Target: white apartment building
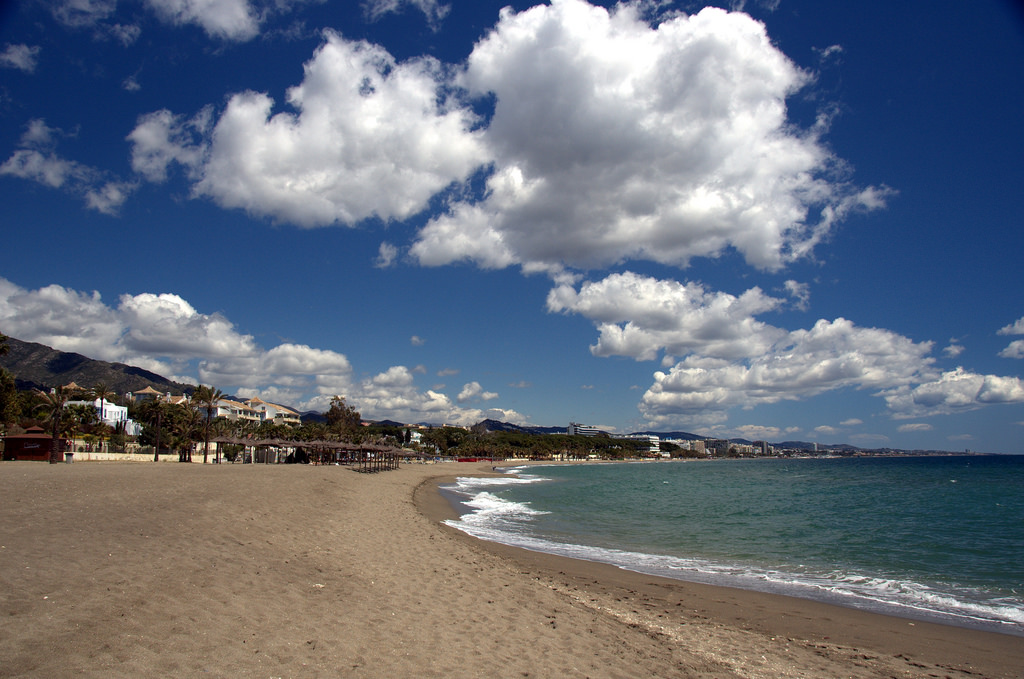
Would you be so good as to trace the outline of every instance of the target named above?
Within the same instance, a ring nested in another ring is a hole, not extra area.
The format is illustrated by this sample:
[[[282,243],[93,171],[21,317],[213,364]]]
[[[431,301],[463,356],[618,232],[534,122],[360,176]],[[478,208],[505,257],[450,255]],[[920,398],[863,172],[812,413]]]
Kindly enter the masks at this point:
[[[604,433],[596,427],[588,425],[584,425],[570,421],[567,431],[568,435],[572,436],[576,435],[583,436],[595,436]]]
[[[263,401],[257,397],[245,401],[245,405],[258,415],[260,421],[272,421],[279,424],[287,424],[297,426],[301,424],[301,419],[299,413],[291,409],[284,406]]]
[[[141,425],[128,417],[128,407],[117,405],[106,400],[98,398],[92,401],[84,400],[67,401],[67,406],[78,405],[91,406],[95,409],[98,420],[112,427],[116,427],[123,421],[126,435],[137,436],[141,431]]]
[[[660,445],[660,437],[652,434],[630,434],[628,435],[617,436],[614,438],[620,438],[630,440],[646,441],[648,444],[648,452],[652,454],[661,454]]]
[[[217,409],[213,417],[223,417],[231,421],[245,421],[260,422],[261,418],[258,412],[244,403],[228,399],[220,399],[217,404]]]

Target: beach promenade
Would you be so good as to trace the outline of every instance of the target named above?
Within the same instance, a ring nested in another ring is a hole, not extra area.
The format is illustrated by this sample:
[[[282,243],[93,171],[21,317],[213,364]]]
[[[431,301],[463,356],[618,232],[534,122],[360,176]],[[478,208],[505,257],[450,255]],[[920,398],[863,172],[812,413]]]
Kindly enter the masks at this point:
[[[376,474],[359,474],[342,467],[117,463],[53,465],[9,461],[0,465],[0,677],[678,677],[953,677],[1022,677],[1024,638],[919,623],[781,597],[677,582],[479,542],[439,523],[452,510],[435,489],[440,477],[490,473],[490,464],[409,465]]]

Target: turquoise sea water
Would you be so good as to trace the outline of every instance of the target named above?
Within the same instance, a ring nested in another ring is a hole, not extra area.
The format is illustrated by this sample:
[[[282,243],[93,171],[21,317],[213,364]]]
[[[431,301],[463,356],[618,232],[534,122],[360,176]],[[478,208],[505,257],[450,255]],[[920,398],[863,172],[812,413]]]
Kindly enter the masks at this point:
[[[1024,456],[959,456],[937,457],[707,461],[533,466],[510,469],[504,478],[462,478],[445,490],[465,512],[449,524],[480,538],[540,551],[615,564],[628,569],[687,580],[787,594],[918,619],[924,619],[1024,636]]]

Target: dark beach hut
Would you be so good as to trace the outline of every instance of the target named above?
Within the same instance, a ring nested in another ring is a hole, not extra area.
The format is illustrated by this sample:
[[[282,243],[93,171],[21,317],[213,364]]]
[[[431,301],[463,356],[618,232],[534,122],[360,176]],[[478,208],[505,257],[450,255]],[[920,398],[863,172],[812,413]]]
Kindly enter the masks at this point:
[[[30,427],[25,433],[17,435],[8,435],[4,440],[3,460],[10,460],[49,461],[52,443],[52,435],[47,433],[41,427]],[[69,442],[65,441],[64,450],[70,450]]]

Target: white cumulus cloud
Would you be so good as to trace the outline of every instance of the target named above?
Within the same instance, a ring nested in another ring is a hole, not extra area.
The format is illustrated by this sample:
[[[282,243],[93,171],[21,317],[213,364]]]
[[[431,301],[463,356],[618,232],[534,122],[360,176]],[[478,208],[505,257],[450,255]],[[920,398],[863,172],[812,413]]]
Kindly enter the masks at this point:
[[[844,388],[881,389],[918,382],[931,375],[930,343],[919,343],[887,330],[859,327],[845,319],[839,318],[833,321],[819,320],[811,329],[791,331],[760,355],[743,361],[732,361],[692,354],[667,371],[654,372],[654,382],[644,395],[640,404],[641,413],[652,423],[670,422],[677,419],[723,422],[729,409],[775,403],[786,400],[801,400],[830,391]]]
[[[445,68],[429,56],[400,63],[381,47],[364,42],[349,41],[329,30],[324,33],[325,40],[305,67],[304,82],[287,90],[288,111],[274,112],[274,102],[267,93],[245,92],[232,95],[220,117],[208,127],[204,113],[188,121],[165,110],[143,116],[131,134],[133,167],[150,180],[164,180],[171,161],[185,166],[196,196],[207,196],[222,206],[307,227],[341,224],[351,225],[368,218],[405,219],[425,209],[431,197],[452,184],[463,181],[485,158],[478,132],[471,132],[476,117],[468,110],[442,101],[437,88],[445,81]]]
[[[350,388],[352,368],[344,354],[293,344],[283,344],[267,349],[260,347],[251,335],[240,333],[224,315],[201,313],[179,295],[146,293],[121,296],[116,306],[107,305],[96,292],[84,293],[56,285],[28,291],[0,277],[0,326],[5,334],[26,341],[38,342],[63,351],[80,353],[88,357],[141,367],[181,381],[211,383],[225,387],[247,389],[254,393],[288,393],[310,397],[318,393],[338,394]]]
[[[1024,358],[1024,340],[1013,340],[998,355],[1005,358],[1015,358],[1019,359]],[[1024,316],[1013,323],[1001,328],[997,333],[1001,335],[1024,335]]]
[[[146,4],[154,10],[158,16],[170,23],[178,25],[193,24],[200,26],[209,36],[224,39],[243,41],[253,38],[258,34],[260,19],[255,10],[247,0],[146,0]]]
[[[766,295],[758,288],[750,289],[738,297],[726,293],[709,291],[699,284],[656,279],[627,272],[611,275],[600,281],[583,283],[578,291],[569,284],[558,285],[548,294],[547,305],[548,311],[577,313],[593,321],[600,333],[597,344],[590,349],[597,356],[624,355],[640,360],[652,360],[661,349],[672,355],[698,354],[722,358],[752,357],[764,354],[772,344],[784,336],[786,332],[754,319],[756,315],[779,307],[784,301]]]
[[[208,107],[193,117],[186,119],[167,110],[162,110],[143,115],[127,138],[131,143],[131,162],[133,170],[152,182],[162,182],[167,179],[169,166],[175,162],[186,168],[192,178],[197,178],[208,146],[201,137],[210,130],[212,109]]]
[[[884,392],[884,398],[896,418],[906,419],[939,414],[950,414],[972,410],[988,405],[997,404],[1024,403],[1024,379],[974,373],[959,367],[943,373],[935,379],[912,385],[906,385]]]
[[[577,0],[558,0],[517,13],[506,8],[494,30],[474,47],[461,81],[475,96],[495,96],[495,111],[483,137],[494,162],[483,198],[453,201],[447,212],[426,224],[410,251],[422,264],[439,265],[467,259],[489,268],[519,264],[528,270],[602,266],[631,258],[685,266],[692,257],[714,257],[733,247],[757,268],[775,269],[808,253],[850,210],[882,206],[887,189],[855,189],[832,172],[840,165],[812,132],[796,131],[787,120],[785,99],[806,84],[809,78],[772,44],[763,26],[746,15],[709,7],[692,16],[674,15],[653,28],[639,16],[638,4],[624,4],[611,11]]]
[[[1019,359],[1024,358],[1024,340],[1014,340],[1007,345],[998,355],[1005,358],[1015,358]]]
[[[464,385],[463,388],[457,397],[458,402],[463,403],[468,401],[481,400],[485,401],[495,399],[499,396],[497,393],[484,391],[479,382],[474,381]]]
[[[1002,328],[998,332],[999,335],[1024,335],[1024,316],[1014,322]]]
[[[487,418],[494,418],[523,425],[528,421],[525,416],[513,410],[496,408],[490,409],[467,408],[457,405],[445,394],[433,389],[421,390],[415,385],[413,372],[404,366],[393,366],[386,371],[355,385],[350,393],[352,403],[358,407],[362,415],[374,419],[389,419],[407,423],[426,422],[470,425]]]
[[[786,301],[767,295],[756,286],[737,296],[709,290],[699,283],[659,279],[626,272],[611,274],[599,281],[558,282],[546,298],[548,311],[578,314],[593,322],[600,335],[590,351],[597,356],[621,355],[640,360],[656,360],[661,351],[664,370],[654,372],[654,381],[643,396],[638,408],[651,426],[683,424],[716,424],[724,422],[730,409],[806,399],[837,389],[871,389],[885,400],[893,417],[907,418],[954,412],[996,403],[1019,402],[1024,396],[1019,378],[972,374],[961,369],[940,375],[933,366],[933,342],[918,342],[886,329],[861,327],[846,318],[820,319],[809,329],[788,330],[759,320],[760,315],[780,309]],[[788,285],[789,292],[805,293],[800,285]],[[1008,326],[999,332],[1010,335],[1017,326]],[[842,424],[862,424],[857,419]]]

